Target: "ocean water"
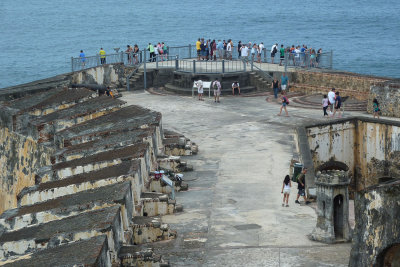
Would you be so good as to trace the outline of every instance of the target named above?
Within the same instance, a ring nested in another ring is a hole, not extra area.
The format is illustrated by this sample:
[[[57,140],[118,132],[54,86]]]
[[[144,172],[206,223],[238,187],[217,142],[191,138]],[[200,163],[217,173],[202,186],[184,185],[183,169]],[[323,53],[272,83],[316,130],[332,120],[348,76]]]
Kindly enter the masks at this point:
[[[270,1],[256,0],[250,1],[224,0],[214,1],[208,0],[198,1],[188,0],[182,1],[170,0],[135,1],[123,0],[108,1],[104,0],[91,1],[63,0],[48,1],[42,0],[29,1],[25,0],[0,0],[0,88],[14,85],[52,76],[71,71],[70,58],[78,56],[82,48],[87,56],[96,54],[102,46],[108,54],[114,52],[113,48],[118,47],[125,49],[127,44],[137,44],[142,48],[149,42],[166,42],[169,46],[194,44],[198,37],[229,39],[245,42],[263,42],[268,49],[275,42],[286,45],[300,45],[305,44],[314,48],[322,48],[324,52],[332,50],[334,55],[333,68],[342,70],[374,75],[400,78],[400,54],[398,50],[400,42],[400,1],[394,0],[372,1],[373,0],[301,1]]]

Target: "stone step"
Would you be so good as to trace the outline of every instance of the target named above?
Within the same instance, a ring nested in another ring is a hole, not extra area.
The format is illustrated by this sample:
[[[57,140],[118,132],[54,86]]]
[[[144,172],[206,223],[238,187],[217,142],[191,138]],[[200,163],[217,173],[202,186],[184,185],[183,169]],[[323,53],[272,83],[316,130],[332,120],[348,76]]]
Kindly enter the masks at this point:
[[[149,172],[153,170],[153,165],[155,164],[156,160],[153,154],[150,150],[150,147],[148,143],[138,143],[117,149],[103,152],[82,158],[59,163],[41,168],[37,173],[37,181],[45,182],[59,180],[78,174],[91,172],[122,163],[124,161],[135,159],[141,159],[142,170]]]
[[[166,83],[168,84],[165,84],[165,90],[168,91],[181,95],[192,95],[192,89],[190,88],[182,88],[174,85],[170,83]],[[241,94],[244,94],[252,92],[257,90],[256,87],[252,86],[248,86],[244,87],[241,87]],[[233,88],[229,87],[227,88],[223,88],[221,91],[221,95],[231,95],[232,93],[232,89]],[[204,95],[208,95],[208,89],[204,89]],[[210,89],[210,95],[213,96],[213,89]],[[197,95],[197,89],[195,89],[195,95]]]
[[[137,216],[133,218],[133,222],[132,226],[133,230],[133,238],[132,243],[135,245],[160,241],[164,240],[168,240],[176,238],[176,232],[169,229],[168,224],[163,224],[160,218],[152,217]]]
[[[160,169],[162,169],[178,173],[181,172],[190,171],[194,170],[192,166],[187,164],[185,161],[181,161],[181,158],[178,156],[165,156],[161,157],[161,156],[157,158],[157,162]]]
[[[90,99],[86,101],[65,109],[59,110],[49,114],[35,118],[29,122],[32,130],[29,134],[40,142],[52,141],[55,132],[60,131],[75,125],[104,115],[117,110],[126,103],[126,102],[106,96],[102,96]]]
[[[166,155],[177,156],[181,156],[197,154],[198,150],[198,146],[194,143],[184,137],[175,137],[170,136],[172,137],[166,137],[163,140],[164,147],[164,151]],[[164,135],[165,136],[165,132]]]
[[[32,227],[28,227],[15,231],[3,233],[0,237],[0,258],[8,258],[12,256],[16,256],[56,247],[62,244],[88,239],[97,236],[107,234],[108,247],[111,253],[111,261],[115,261],[117,257],[117,253],[122,244],[127,243],[127,240],[124,240],[124,232],[121,213],[121,207],[117,205],[109,207],[92,211],[59,220],[41,224]]]
[[[118,149],[122,147],[138,143],[147,142],[153,150],[153,153],[156,154],[163,149],[157,146],[157,137],[155,127],[149,127],[144,129],[136,129],[129,131],[114,132],[110,135],[104,137],[100,139],[96,139],[88,142],[66,147],[55,152],[51,159],[53,163],[58,163],[86,157],[106,151]]]
[[[128,246],[124,246],[120,248],[118,255],[121,263],[121,267],[141,266],[158,267],[168,267],[170,266],[168,261],[164,261],[161,256],[154,253],[152,248],[144,248],[140,246],[136,245],[132,245]]]
[[[170,194],[172,193],[172,188],[166,184],[158,178],[156,179],[153,173],[150,178],[150,180],[149,191],[154,192]],[[183,191],[187,191],[188,189],[188,184],[184,182],[180,179],[181,180],[177,180],[174,176],[168,176],[168,178],[174,182],[174,188],[175,192]]]
[[[21,256],[15,259],[1,262],[5,267],[18,267],[27,266],[32,267],[55,266],[73,266],[70,264],[79,263],[77,266],[97,267],[106,267],[111,266],[112,262],[110,256],[110,251],[108,245],[108,240],[106,235],[100,235],[91,238],[65,244],[61,244],[58,246],[41,250],[31,254],[27,257],[25,256]],[[154,259],[158,259],[155,255]]]
[[[117,132],[135,130],[133,129],[147,128],[151,126],[156,127],[157,137],[158,143],[161,144],[161,132],[162,128],[161,123],[161,113],[152,111],[138,106],[129,106],[97,118],[71,127],[62,131],[56,133],[55,136],[56,144],[61,148],[69,146],[87,142],[98,139]]]
[[[173,214],[175,210],[176,201],[174,200],[169,199],[168,194],[152,192],[143,192],[141,195],[141,200],[143,204],[143,216],[147,216],[150,217],[162,215]]]
[[[31,205],[27,205],[14,209],[8,210],[0,216],[0,228],[6,231],[14,231],[26,227],[31,227],[39,224],[62,219],[68,217],[74,216],[83,212],[87,212],[95,209],[99,209],[118,204],[122,206],[122,220],[124,224],[124,229],[127,229],[132,218],[135,213],[131,182],[127,181],[93,189],[83,191],[42,202]]]
[[[64,196],[74,194],[79,192],[125,181],[132,181],[135,186],[135,189],[132,194],[137,205],[140,198],[140,193],[144,183],[144,174],[141,169],[141,160],[134,160],[132,161],[125,161],[120,164],[97,171],[75,175],[62,180],[41,183],[34,186],[24,188],[17,196],[18,206],[31,205]]]

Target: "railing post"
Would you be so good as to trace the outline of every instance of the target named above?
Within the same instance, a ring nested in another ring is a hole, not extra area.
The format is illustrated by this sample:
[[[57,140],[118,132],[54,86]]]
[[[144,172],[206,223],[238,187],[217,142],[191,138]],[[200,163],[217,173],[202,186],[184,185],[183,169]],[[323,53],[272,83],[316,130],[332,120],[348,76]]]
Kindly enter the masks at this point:
[[[159,65],[158,66],[159,57],[160,56],[156,55],[156,69],[158,69]]]
[[[253,71],[253,67],[254,59],[252,56],[251,63],[251,71]]]
[[[178,70],[179,68],[178,54],[177,56],[176,54],[175,63],[175,70]]]
[[[122,50],[120,53],[120,62],[123,63],[124,63],[124,58],[123,60],[124,53]]]
[[[263,48],[264,58],[264,62],[267,63],[267,57],[266,48]]]
[[[189,58],[192,58],[191,53],[191,44],[189,44],[188,48],[189,50],[189,54],[188,52]]]
[[[71,57],[71,69],[73,73],[74,71],[74,65],[73,62],[74,64],[73,60],[74,62],[73,57]]]
[[[247,65],[245,61],[246,60],[242,60],[243,64],[243,68],[245,72],[246,70],[246,65]]]
[[[330,69],[334,68],[333,67],[333,50],[331,50],[330,53]]]
[[[197,61],[193,60],[193,73],[196,73],[196,62]]]
[[[147,81],[146,66],[146,54],[145,51],[143,56],[144,58],[144,88],[146,91],[147,85]]]
[[[96,55],[97,61],[97,66],[101,65],[100,56],[99,54]]]
[[[287,73],[288,61],[289,55],[287,54],[291,52],[290,51],[286,53],[285,52],[284,62],[285,60],[284,65],[285,63],[284,68],[285,75]]]
[[[223,58],[222,63],[222,73],[225,73],[225,61]]]

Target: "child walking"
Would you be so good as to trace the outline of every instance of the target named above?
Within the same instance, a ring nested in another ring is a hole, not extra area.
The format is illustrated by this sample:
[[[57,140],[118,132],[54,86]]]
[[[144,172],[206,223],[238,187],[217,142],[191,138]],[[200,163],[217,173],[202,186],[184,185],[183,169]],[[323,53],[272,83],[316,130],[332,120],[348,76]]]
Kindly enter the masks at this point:
[[[324,95],[323,97],[322,104],[324,114],[324,118],[326,116],[330,117],[329,116],[327,112],[327,110],[329,103],[327,96],[328,95]]]
[[[373,101],[373,107],[374,111],[373,115],[375,119],[376,116],[379,120],[379,113],[380,109],[379,107],[379,103],[375,97]]]
[[[282,193],[284,194],[283,198],[282,207],[284,206],[289,207],[288,203],[290,192],[291,185],[291,181],[289,175],[286,175],[283,182],[281,194]],[[286,201],[286,206],[285,204]]]

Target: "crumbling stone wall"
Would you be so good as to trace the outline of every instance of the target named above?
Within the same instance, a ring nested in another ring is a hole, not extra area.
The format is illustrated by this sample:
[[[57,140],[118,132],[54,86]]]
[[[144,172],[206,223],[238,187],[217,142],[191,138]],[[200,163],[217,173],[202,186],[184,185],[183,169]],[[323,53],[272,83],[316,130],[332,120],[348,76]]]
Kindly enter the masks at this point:
[[[378,179],[385,176],[400,177],[400,123],[391,121],[379,120],[364,118],[353,118],[332,122],[312,124],[306,127],[308,141],[313,163],[316,168],[330,161],[336,161],[341,162],[347,165],[354,178],[356,190],[361,190],[378,183]]]
[[[0,130],[0,199],[2,200],[0,203],[0,213],[7,209],[17,207],[17,202],[16,195],[24,188],[35,184],[35,170],[43,166],[50,164],[50,156],[53,153],[51,148],[43,146],[31,138],[19,134],[11,131],[7,128],[3,127]]]
[[[375,97],[380,105],[381,115],[385,116],[396,117],[400,117],[400,107],[399,103],[400,95],[400,81],[390,81],[378,83],[372,86],[371,87],[371,91],[368,98],[368,109],[367,109],[369,113],[373,113],[373,101]]]
[[[353,267],[376,266],[384,266],[382,262],[389,260],[392,255],[387,255],[392,246],[400,243],[400,183],[397,179],[397,181],[387,184],[372,187],[356,194],[355,207],[355,212],[356,222],[349,266]],[[399,265],[390,265],[394,267]]]
[[[71,73],[71,83],[76,84],[94,84],[111,86],[120,87],[125,83],[125,66],[121,63],[117,64],[108,64],[75,72]]]
[[[326,94],[330,88],[335,87],[339,92],[340,90],[342,96],[349,96],[359,100],[368,100],[371,86],[377,83],[386,81],[389,79],[356,74],[357,73],[319,72],[295,71],[292,76],[290,91],[302,92],[308,94]]]
[[[396,177],[400,177],[400,124],[394,122],[371,120],[357,120],[357,149],[355,152],[356,163],[355,167],[358,168],[357,175],[358,185],[358,189],[362,189],[378,183],[378,179],[385,176]]]

